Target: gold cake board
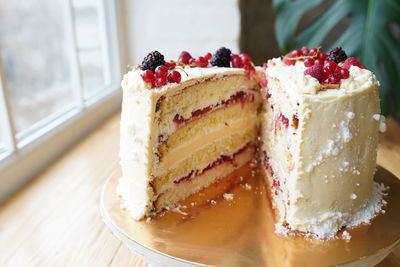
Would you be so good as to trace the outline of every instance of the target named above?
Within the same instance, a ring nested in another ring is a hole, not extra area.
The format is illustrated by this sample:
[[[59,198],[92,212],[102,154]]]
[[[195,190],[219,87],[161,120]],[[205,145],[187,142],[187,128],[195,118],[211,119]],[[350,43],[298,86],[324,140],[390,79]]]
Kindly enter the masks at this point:
[[[207,196],[205,191],[189,198],[179,208],[165,212],[150,220],[135,221],[128,211],[121,209],[122,199],[116,195],[116,188],[122,172],[118,169],[110,176],[103,188],[100,203],[103,219],[115,235],[138,256],[154,266],[206,266],[210,265],[225,266],[328,266],[332,265],[351,266],[373,266],[385,258],[400,242],[400,180],[382,167],[378,167],[374,181],[381,182],[390,187],[385,214],[381,214],[374,219],[371,225],[364,225],[351,229],[345,229],[352,235],[350,240],[342,239],[340,233],[337,238],[326,241],[305,238],[301,236],[286,237],[275,234],[273,215],[262,179],[251,173],[250,168],[234,174],[236,178],[245,177],[241,183],[227,190],[234,196],[232,200]]]

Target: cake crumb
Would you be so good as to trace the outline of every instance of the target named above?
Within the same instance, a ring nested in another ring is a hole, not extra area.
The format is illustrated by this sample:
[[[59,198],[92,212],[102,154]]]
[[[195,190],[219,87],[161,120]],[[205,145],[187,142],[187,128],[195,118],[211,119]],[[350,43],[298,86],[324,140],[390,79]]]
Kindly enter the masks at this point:
[[[215,200],[211,200],[210,202],[212,205],[216,205],[217,202]]]
[[[243,176],[241,176],[239,177],[240,181],[243,181],[244,177],[243,179]]]
[[[247,190],[251,190],[252,189],[251,184],[250,186],[247,182],[245,185],[245,189]]]
[[[233,200],[233,194],[231,193],[224,193],[223,196],[224,199],[229,201]]]
[[[343,238],[349,241],[350,239],[351,241],[352,236],[350,235],[348,231],[344,230],[346,231],[343,231],[342,236]]]
[[[192,207],[196,205],[196,202],[191,202],[190,204]]]
[[[357,195],[354,193],[351,194],[351,199],[357,199]]]
[[[146,219],[146,223],[150,223],[151,221],[151,217],[149,217]]]

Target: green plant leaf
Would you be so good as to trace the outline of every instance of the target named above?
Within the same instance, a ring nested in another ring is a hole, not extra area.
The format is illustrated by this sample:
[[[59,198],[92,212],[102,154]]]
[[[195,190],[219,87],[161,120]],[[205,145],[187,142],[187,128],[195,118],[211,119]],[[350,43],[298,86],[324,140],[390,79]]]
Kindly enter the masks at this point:
[[[333,47],[340,46],[345,50],[348,56],[353,56],[363,63],[366,67],[374,72],[381,84],[380,90],[381,104],[382,111],[385,115],[390,114],[400,120],[400,45],[389,29],[389,24],[393,24],[400,28],[400,2],[396,0],[336,0],[325,10],[323,14],[313,21],[302,31],[296,34],[300,20],[308,11],[322,4],[328,0],[273,0],[273,6],[276,13],[275,30],[279,46],[284,53],[296,48],[306,45],[310,47],[315,47],[321,44],[340,21],[347,16],[351,18],[350,25],[342,32],[340,36],[326,51]]]

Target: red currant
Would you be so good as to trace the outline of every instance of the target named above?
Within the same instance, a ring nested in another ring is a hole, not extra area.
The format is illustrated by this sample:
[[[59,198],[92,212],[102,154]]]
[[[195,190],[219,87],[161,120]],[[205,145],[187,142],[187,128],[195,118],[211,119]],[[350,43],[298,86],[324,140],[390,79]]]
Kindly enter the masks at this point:
[[[197,67],[201,67],[202,68],[207,67],[208,63],[208,60],[205,58],[201,56],[197,58],[196,58],[195,62],[197,66]]]
[[[306,58],[304,61],[304,66],[309,67],[313,66],[314,64],[314,59],[310,58]]]
[[[141,75],[144,82],[151,83],[153,82],[155,78],[153,72],[150,70],[146,70],[141,74],[143,75]]]
[[[232,67],[235,68],[242,68],[243,66],[241,58],[237,55],[235,54],[231,56]]]
[[[195,63],[195,59],[194,58],[190,58],[189,60],[189,64],[191,64]]]
[[[180,83],[181,79],[181,74],[177,71],[171,71],[173,72],[169,73],[167,77],[168,81],[169,82],[174,83],[172,82],[179,83]]]
[[[338,84],[340,82],[340,78],[336,75],[335,74],[331,74],[328,79],[328,83],[331,84]]]
[[[327,80],[332,73],[329,69],[323,68],[323,79],[321,80]]]
[[[189,64],[189,59],[191,58],[185,57],[180,57],[179,56],[178,61],[184,64]]]
[[[303,46],[301,50],[302,50],[302,55],[304,56],[308,56],[309,54],[309,50],[308,46]]]
[[[243,54],[240,54],[240,58],[242,63],[244,64],[242,65],[249,65],[251,64],[251,60],[249,56],[245,53],[241,53]]]
[[[266,62],[265,64],[264,62],[263,67],[264,70],[268,68],[268,64]]]
[[[327,59],[327,54],[325,53],[319,53],[318,56],[318,58],[322,60],[323,61],[325,61],[326,57]]]
[[[166,67],[171,70],[172,68],[173,70],[176,66],[176,63],[172,61],[170,62],[166,62]]]
[[[206,59],[209,60],[212,58],[212,54],[208,52],[205,56]]]
[[[316,48],[312,48],[309,52],[309,54],[307,55],[311,56],[315,58],[318,56],[318,49]]]
[[[166,81],[166,78],[165,77],[161,77],[157,79],[156,78],[155,85],[156,87],[160,87],[164,85],[165,85]]]
[[[331,73],[334,73],[337,66],[337,64],[336,63],[332,61],[328,61],[328,62],[324,64],[324,69],[328,69]]]
[[[162,65],[158,66],[155,70],[155,77],[157,78],[166,77],[168,73],[168,68],[165,66]]]
[[[190,58],[193,56],[189,55],[191,54],[186,51],[182,51],[179,56],[179,57],[183,57]]]
[[[314,60],[314,65],[318,65],[323,66],[324,65],[324,61],[322,61],[322,60],[317,58],[317,59]]]
[[[345,69],[342,68],[339,72],[339,75],[341,79],[345,79],[349,78],[349,71]]]
[[[295,65],[296,61],[297,60],[291,60],[289,59],[285,56],[283,59],[283,63],[287,65]]]

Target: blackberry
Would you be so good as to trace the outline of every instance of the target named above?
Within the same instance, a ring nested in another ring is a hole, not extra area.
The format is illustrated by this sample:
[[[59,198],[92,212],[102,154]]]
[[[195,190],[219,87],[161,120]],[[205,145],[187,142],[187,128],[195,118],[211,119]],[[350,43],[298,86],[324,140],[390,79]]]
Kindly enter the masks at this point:
[[[224,47],[221,47],[215,52],[211,59],[210,63],[212,66],[225,67],[230,67],[230,61],[231,51],[228,49]]]
[[[151,70],[154,74],[156,67],[157,67],[161,65],[165,65],[165,63],[164,56],[160,53],[158,51],[154,51],[150,53],[143,59],[141,66],[141,70]]]
[[[330,50],[328,55],[327,58],[328,61],[332,61],[338,63],[346,60],[347,59],[347,55],[346,55],[345,51],[343,51],[341,47],[336,47]]]

